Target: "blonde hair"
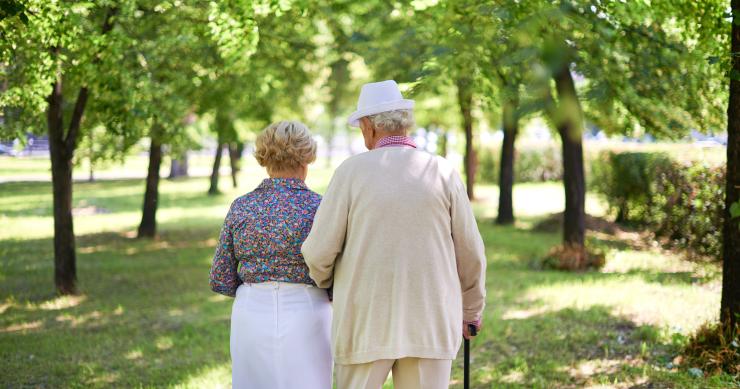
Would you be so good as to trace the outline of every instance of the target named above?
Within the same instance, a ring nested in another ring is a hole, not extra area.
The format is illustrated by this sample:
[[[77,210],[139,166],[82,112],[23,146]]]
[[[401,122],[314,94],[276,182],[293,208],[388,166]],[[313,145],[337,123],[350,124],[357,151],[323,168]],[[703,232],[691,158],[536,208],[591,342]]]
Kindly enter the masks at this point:
[[[315,161],[317,145],[309,130],[303,123],[296,121],[281,121],[267,126],[257,137],[255,147],[255,157],[260,165],[266,168],[268,173],[293,170]]]

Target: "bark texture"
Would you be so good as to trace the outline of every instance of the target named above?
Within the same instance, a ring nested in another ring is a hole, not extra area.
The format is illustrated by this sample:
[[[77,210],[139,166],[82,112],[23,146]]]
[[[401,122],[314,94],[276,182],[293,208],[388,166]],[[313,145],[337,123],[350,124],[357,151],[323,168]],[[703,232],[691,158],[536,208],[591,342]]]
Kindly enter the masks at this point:
[[[474,189],[477,164],[477,157],[475,152],[474,143],[472,112],[472,82],[466,79],[462,79],[457,82],[458,90],[458,101],[460,109],[463,127],[465,135],[465,151],[464,160],[466,180],[466,187],[468,198],[473,201],[474,197]]]
[[[517,111],[518,99],[514,97],[508,99],[503,106],[502,115],[503,130],[504,136],[501,151],[499,179],[499,187],[500,191],[499,196],[498,213],[496,223],[504,225],[511,224],[515,221],[513,210],[513,191],[514,175],[515,153],[515,143],[518,132],[518,121]]]
[[[56,289],[59,294],[76,294],[76,260],[75,239],[72,212],[73,183],[72,178],[72,160],[76,146],[83,113],[88,97],[88,89],[83,86],[79,91],[68,130],[65,135],[63,112],[63,80],[60,73],[52,87],[52,91],[48,99],[47,123],[49,139],[53,193],[54,234],[54,277]],[[59,53],[59,48],[54,48],[55,55]]]
[[[224,145],[219,138],[219,142],[215,152],[214,163],[210,180],[210,186],[208,192],[209,195],[215,195],[221,192],[218,190],[219,178],[219,174],[223,152]]]
[[[563,181],[565,193],[565,204],[563,234],[563,243],[567,246],[583,246],[585,242],[585,181],[582,140],[583,126],[583,115],[569,67],[565,63],[554,76],[558,98],[558,112],[557,129],[562,141],[563,175]]]
[[[740,210],[740,79],[740,59],[736,56],[740,51],[740,0],[732,0],[731,4],[733,17],[733,21],[731,33],[731,53],[733,58],[730,85],[728,109],[728,130],[726,192],[723,233],[723,282],[721,302],[721,317],[724,322],[729,322],[732,326],[740,322],[740,218],[738,214]],[[733,209],[735,214],[733,219]]]
[[[158,206],[158,186],[160,178],[160,170],[162,158],[162,145],[154,136],[151,141],[149,159],[149,166],[146,181],[146,185],[142,213],[142,219],[138,229],[138,238],[153,238],[156,234],[156,214]]]

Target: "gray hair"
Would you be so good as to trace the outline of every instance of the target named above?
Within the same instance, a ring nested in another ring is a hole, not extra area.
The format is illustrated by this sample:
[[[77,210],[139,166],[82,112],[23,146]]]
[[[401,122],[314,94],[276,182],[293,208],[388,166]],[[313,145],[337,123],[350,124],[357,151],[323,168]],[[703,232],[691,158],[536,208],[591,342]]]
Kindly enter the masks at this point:
[[[368,116],[368,118],[376,129],[381,131],[393,133],[407,131],[415,125],[413,111],[405,109],[403,110],[394,110],[380,113]]]

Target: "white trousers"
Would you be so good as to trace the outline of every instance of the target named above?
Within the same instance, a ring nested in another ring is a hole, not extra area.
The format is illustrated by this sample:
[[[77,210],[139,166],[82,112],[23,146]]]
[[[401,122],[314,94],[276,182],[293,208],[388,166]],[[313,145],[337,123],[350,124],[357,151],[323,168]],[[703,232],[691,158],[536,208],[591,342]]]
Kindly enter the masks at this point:
[[[232,309],[230,346],[232,362],[232,388],[237,389],[332,389],[332,360],[330,342],[332,307],[325,290],[308,285],[277,282],[243,284],[238,287]]]

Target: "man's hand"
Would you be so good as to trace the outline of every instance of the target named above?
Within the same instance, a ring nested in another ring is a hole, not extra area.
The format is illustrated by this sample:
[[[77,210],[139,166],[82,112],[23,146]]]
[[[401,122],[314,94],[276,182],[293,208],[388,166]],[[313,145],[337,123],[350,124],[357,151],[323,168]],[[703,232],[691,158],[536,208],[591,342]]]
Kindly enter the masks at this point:
[[[482,323],[481,321],[478,321],[474,322],[464,322],[463,325],[463,334],[464,338],[469,340],[470,339],[478,335],[479,334],[482,327]],[[469,328],[471,325],[475,327],[476,331],[475,335],[471,334]]]

